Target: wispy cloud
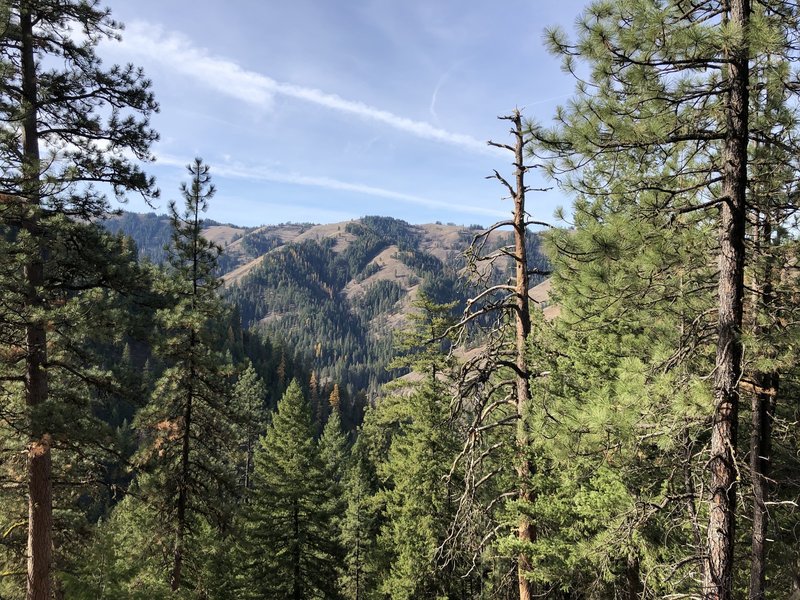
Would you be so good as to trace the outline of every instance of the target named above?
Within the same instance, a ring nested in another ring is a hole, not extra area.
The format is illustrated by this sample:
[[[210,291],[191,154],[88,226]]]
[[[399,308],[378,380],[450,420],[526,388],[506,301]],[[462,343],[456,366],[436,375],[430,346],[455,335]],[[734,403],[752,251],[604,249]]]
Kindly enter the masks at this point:
[[[230,59],[214,56],[207,50],[197,46],[186,36],[178,32],[169,32],[158,26],[136,20],[125,31],[122,44],[126,53],[144,56],[165,66],[171,70],[192,78],[216,91],[260,107],[269,107],[276,94],[304,101],[332,110],[380,123],[420,138],[454,145],[474,152],[493,153],[487,144],[469,135],[451,132],[435,126],[427,122],[410,119],[356,100],[351,100],[315,88],[300,86],[275,80],[266,75],[245,69]]]
[[[450,68],[441,75],[434,89],[429,106],[429,113],[433,116],[434,120],[438,122],[438,115],[436,111],[436,104],[440,90],[455,70],[461,66],[461,62],[459,62],[450,67]]]
[[[388,199],[432,209],[446,209],[452,213],[486,216],[497,219],[507,217],[507,212],[482,207],[432,199],[360,183],[348,182],[328,177],[310,176],[294,172],[281,172],[267,167],[231,162],[211,165],[213,174],[223,177],[314,187],[337,191],[351,192],[363,195]],[[167,166],[184,167],[192,161],[168,155],[158,155],[157,164]]]

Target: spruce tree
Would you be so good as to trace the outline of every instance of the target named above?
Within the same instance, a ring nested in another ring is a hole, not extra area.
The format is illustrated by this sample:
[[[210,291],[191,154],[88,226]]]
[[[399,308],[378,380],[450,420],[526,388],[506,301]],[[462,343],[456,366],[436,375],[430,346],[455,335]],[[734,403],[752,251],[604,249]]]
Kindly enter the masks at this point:
[[[248,510],[245,538],[246,572],[243,578],[247,583],[241,592],[248,597],[294,600],[338,597],[337,568],[340,553],[337,542],[331,531],[330,488],[313,434],[311,409],[297,380],[293,380],[280,401],[276,412],[255,456],[254,488]]]
[[[40,0],[22,0],[3,3],[0,49],[0,113],[7,126],[0,137],[0,195],[0,222],[4,265],[2,281],[4,342],[18,349],[19,356],[3,357],[3,382],[18,382],[7,389],[10,396],[23,398],[28,420],[19,430],[27,438],[16,442],[27,450],[26,472],[28,509],[27,596],[30,600],[49,600],[51,594],[53,506],[52,473],[55,447],[70,436],[61,432],[56,415],[64,405],[57,381],[72,360],[59,366],[49,356],[56,333],[67,334],[76,315],[62,309],[63,294],[87,295],[104,286],[100,275],[111,257],[98,252],[97,236],[76,234],[74,223],[92,221],[104,216],[109,207],[102,183],[107,183],[118,198],[131,191],[150,199],[155,193],[152,179],[145,176],[135,162],[150,159],[149,146],[157,137],[148,120],[157,107],[142,71],[132,66],[104,68],[95,52],[100,40],[117,37],[119,27],[96,2]],[[59,243],[73,244],[82,251],[68,253],[78,263],[57,265]],[[85,33],[80,40],[66,32],[71,30]],[[90,256],[100,262],[81,260]],[[76,347],[74,340],[63,347]]]

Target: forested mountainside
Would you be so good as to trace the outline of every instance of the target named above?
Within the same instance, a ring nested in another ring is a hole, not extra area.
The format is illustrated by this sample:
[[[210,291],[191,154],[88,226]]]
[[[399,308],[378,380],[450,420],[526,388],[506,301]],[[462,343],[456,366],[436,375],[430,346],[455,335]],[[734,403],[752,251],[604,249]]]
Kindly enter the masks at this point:
[[[464,268],[464,252],[481,228],[440,224],[414,225],[388,217],[369,216],[358,220],[327,225],[289,224],[244,228],[205,220],[202,234],[222,247],[218,273],[225,282],[223,294],[237,307],[243,325],[279,343],[312,375],[316,385],[328,388],[337,382],[355,410],[351,418],[356,422],[368,396],[374,398],[382,384],[404,371],[387,369],[395,353],[393,331],[407,324],[407,316],[420,292],[437,303],[454,303],[453,314],[459,314],[470,291],[461,275]],[[162,215],[125,213],[109,220],[106,227],[133,237],[141,255],[156,261],[164,260],[164,245],[169,239],[169,220]],[[539,236],[528,236],[530,262],[535,268],[547,269],[547,262],[539,248]],[[513,276],[513,262],[506,260],[496,262],[492,280],[504,281]],[[509,243],[509,232],[496,232],[490,239],[490,249]]]
[[[558,29],[548,33],[549,44],[568,72],[586,77],[549,125],[525,120],[518,110],[500,118],[510,125],[509,143],[493,143],[511,165],[493,175],[514,205],[511,219],[488,229],[412,225],[382,216],[326,226],[291,225],[246,229],[202,221],[215,192],[211,166],[196,158],[167,217],[124,215],[110,225],[137,237],[142,247],[102,227],[113,206],[100,189],[156,199],[156,180],[143,172],[158,136],[149,123],[158,106],[143,72],[132,65],[106,68],[95,51],[120,28],[97,3],[81,0],[2,2],[0,196],[0,596],[4,600],[118,599],[435,600],[800,599],[800,268],[799,6],[782,0],[645,0],[591,3],[579,17],[574,40]],[[526,173],[538,166],[574,196],[570,228],[531,234],[535,198]],[[549,280],[533,285],[545,274],[540,244],[549,258]]]

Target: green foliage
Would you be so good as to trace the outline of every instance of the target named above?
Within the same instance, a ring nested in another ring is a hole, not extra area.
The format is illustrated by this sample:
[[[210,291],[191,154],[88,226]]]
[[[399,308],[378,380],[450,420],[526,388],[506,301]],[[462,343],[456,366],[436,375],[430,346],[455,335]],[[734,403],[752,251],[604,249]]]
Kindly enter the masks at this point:
[[[138,271],[129,248],[120,239],[106,234],[93,224],[111,209],[105,191],[112,191],[119,198],[134,192],[149,200],[158,193],[139,165],[150,160],[150,144],[158,138],[148,121],[157,106],[143,72],[132,65],[105,67],[95,52],[99,43],[115,37],[118,27],[96,3],[42,0],[35,2],[3,2],[0,51],[0,118],[5,125],[0,132],[0,264],[0,438],[2,442],[3,491],[0,503],[9,508],[0,519],[4,534],[2,571],[10,573],[0,584],[2,596],[16,598],[25,593],[24,558],[15,546],[22,541],[26,524],[33,533],[29,559],[28,594],[49,594],[52,566],[63,568],[67,553],[60,550],[68,539],[80,540],[84,532],[79,501],[96,506],[107,500],[98,489],[104,463],[114,462],[113,431],[96,414],[108,410],[111,398],[120,395],[108,361],[104,360],[100,348],[112,346],[129,325],[124,294],[135,291]],[[36,494],[28,517],[18,511],[28,481]],[[25,454],[36,443],[36,453],[26,465]],[[52,480],[60,482],[52,499],[49,492]],[[64,31],[82,31],[81,41]],[[57,548],[54,561],[49,560],[53,543]],[[124,317],[117,327],[115,317]]]
[[[339,381],[353,399],[362,390],[374,391],[393,374],[386,369],[392,355],[392,332],[387,326],[376,326],[375,320],[399,308],[397,302],[405,293],[404,281],[378,280],[352,301],[345,292],[345,286],[353,279],[362,281],[383,268],[373,260],[380,251],[392,244],[434,262],[436,271],[425,274],[430,280],[445,279],[441,284],[450,298],[456,286],[441,274],[447,270],[438,259],[414,249],[420,234],[405,222],[388,218],[366,217],[360,221],[348,223],[344,232],[354,237],[341,249],[334,249],[335,238],[327,238],[320,241],[309,239],[281,247],[266,255],[261,263],[241,282],[230,289],[229,296],[241,309],[243,323],[259,325],[270,336],[281,340],[288,346],[297,349],[300,361],[320,372],[321,380]],[[342,406],[344,422],[359,422],[362,406]]]
[[[239,444],[236,470],[242,489],[247,490],[251,488],[254,467],[253,458],[258,437],[266,430],[267,414],[267,388],[263,381],[258,375],[252,363],[248,363],[246,368],[239,376],[232,392],[232,397],[237,411],[236,420],[239,424],[238,432]]]
[[[343,481],[345,510],[340,522],[339,540],[345,554],[340,571],[340,589],[343,597],[362,600],[366,600],[379,597],[378,586],[381,575],[377,542],[381,503],[375,492],[377,484],[374,472],[359,437],[352,451],[350,466]]]
[[[142,494],[161,517],[160,528],[174,537],[173,546],[174,558],[169,577],[174,590],[185,584],[182,573],[185,562],[188,573],[195,570],[196,545],[191,542],[195,529],[193,523],[204,522],[220,529],[231,520],[229,505],[234,487],[232,462],[237,442],[235,431],[236,411],[231,405],[228,378],[232,373],[231,359],[222,352],[224,335],[220,328],[226,309],[216,294],[218,283],[214,275],[219,248],[202,238],[200,214],[215,191],[209,180],[208,168],[198,159],[188,167],[192,182],[181,186],[186,205],[185,213],[180,215],[173,201],[170,206],[173,229],[169,257],[171,277],[162,282],[164,293],[172,301],[168,307],[157,312],[157,319],[161,335],[155,344],[156,353],[166,366],[155,385],[151,402],[137,414],[135,424],[143,439],[135,459],[143,473],[138,480]]]
[[[290,385],[279,403],[278,408],[256,454],[254,488],[248,508],[245,533],[246,575],[243,596],[257,598],[338,598],[336,571],[340,554],[331,520],[329,485],[313,434],[310,408],[296,379]]]
[[[740,43],[742,32],[717,18],[732,6],[724,3],[640,2],[593,2],[580,17],[574,42],[558,29],[548,33],[549,44],[569,71],[587,73],[570,104],[558,110],[553,128],[532,127],[549,174],[577,196],[574,206],[574,231],[555,232],[548,241],[555,264],[554,301],[561,306],[562,319],[532,347],[536,361],[550,375],[537,392],[545,414],[530,416],[541,443],[537,484],[545,495],[558,499],[556,511],[538,510],[541,537],[535,545],[539,581],[563,589],[590,590],[589,597],[639,594],[645,597],[699,593],[707,518],[702,482],[708,465],[709,417],[714,411],[713,379],[717,341],[718,238],[729,234],[720,224],[718,204],[731,201],[719,186],[730,166],[724,145],[731,127],[729,51]],[[785,195],[796,175],[796,150],[783,157],[775,153],[791,149],[798,127],[786,81],[797,14],[786,2],[753,3],[748,32],[750,96],[745,280],[754,293],[744,319],[769,324],[758,305],[771,301],[772,291],[764,294],[765,266],[788,249],[785,238],[763,231],[781,230],[791,201]],[[779,363],[754,357],[780,355],[782,343],[764,328],[755,327],[752,334],[744,333],[745,354],[770,370]],[[595,507],[605,519],[587,519],[579,500],[587,489],[603,501]],[[736,557],[734,596],[746,595],[747,561]],[[745,460],[735,465],[738,492],[749,493]],[[748,530],[751,507],[744,503],[735,517],[739,533]],[[744,458],[746,422],[741,418],[740,439],[728,440]],[[794,367],[785,362],[781,378],[794,379]]]
[[[450,323],[452,306],[438,306],[423,295],[416,303],[417,312],[412,315],[413,325],[400,340],[400,349],[404,354],[397,362],[414,368],[414,379],[406,382],[399,381],[391,385],[392,393],[382,398],[379,404],[367,414],[359,442],[371,458],[380,487],[373,501],[381,504],[383,516],[377,541],[381,566],[379,592],[390,598],[411,598],[460,597],[474,580],[464,575],[467,556],[442,554],[440,550],[450,533],[455,516],[459,491],[455,479],[449,479],[452,464],[460,449],[459,432],[450,417],[450,404],[444,377],[449,361],[438,338]],[[364,503],[364,509],[369,523],[369,503]]]

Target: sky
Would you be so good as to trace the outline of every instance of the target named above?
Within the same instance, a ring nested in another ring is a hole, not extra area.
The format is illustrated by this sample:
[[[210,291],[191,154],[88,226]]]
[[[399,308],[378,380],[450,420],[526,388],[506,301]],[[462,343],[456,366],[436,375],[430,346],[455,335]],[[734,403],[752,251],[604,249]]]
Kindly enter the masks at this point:
[[[542,38],[546,27],[561,26],[570,32],[585,0],[247,0],[106,0],[114,18],[125,24],[121,42],[104,42],[98,51],[106,64],[131,63],[144,68],[161,108],[151,121],[161,138],[152,150],[158,161],[146,167],[157,179],[162,195],[155,212],[164,212],[167,200],[179,198],[178,185],[187,178],[186,165],[197,156],[209,164],[217,190],[207,217],[244,226],[290,222],[330,223],[371,215],[392,216],[412,223],[447,222],[485,225],[510,217],[512,205],[497,181],[485,179],[495,169],[510,177],[511,153],[487,146],[487,140],[509,143],[508,123],[497,119],[519,107],[524,115],[546,123],[575,88],[572,78],[560,70],[560,60],[547,52]],[[528,210],[536,220],[551,221],[556,206],[569,207],[570,199],[555,189],[528,195]],[[150,211],[142,202],[131,198],[127,210]],[[537,188],[553,185],[534,174],[529,183]]]

